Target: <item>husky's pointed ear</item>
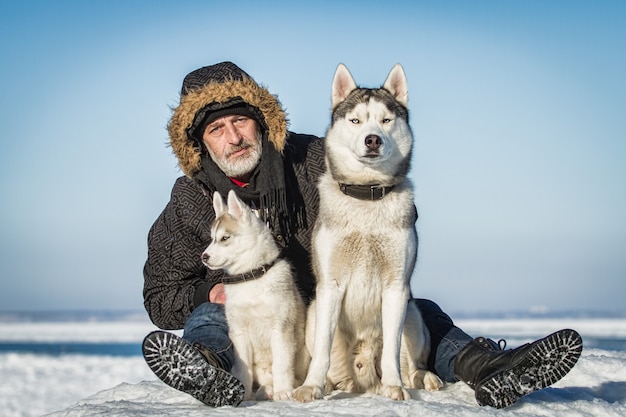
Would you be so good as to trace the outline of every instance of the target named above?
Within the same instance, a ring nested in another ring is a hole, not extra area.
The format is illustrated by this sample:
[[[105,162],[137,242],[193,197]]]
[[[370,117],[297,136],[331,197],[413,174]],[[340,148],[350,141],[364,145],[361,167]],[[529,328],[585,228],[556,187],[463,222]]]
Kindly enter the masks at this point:
[[[246,218],[248,212],[247,207],[236,195],[235,191],[230,190],[227,197],[228,205],[228,213],[236,219]]]
[[[333,109],[341,102],[345,100],[350,92],[357,88],[357,86],[352,76],[347,68],[344,64],[339,64],[336,70],[333,80],[332,87],[331,103]]]
[[[408,89],[406,77],[405,73],[401,64],[396,64],[392,69],[389,74],[383,86],[383,88],[389,91],[395,98],[399,102],[406,107],[408,107]]]
[[[215,213],[215,217],[218,218],[225,212],[225,209],[224,202],[219,192],[215,191],[213,195],[213,208]]]

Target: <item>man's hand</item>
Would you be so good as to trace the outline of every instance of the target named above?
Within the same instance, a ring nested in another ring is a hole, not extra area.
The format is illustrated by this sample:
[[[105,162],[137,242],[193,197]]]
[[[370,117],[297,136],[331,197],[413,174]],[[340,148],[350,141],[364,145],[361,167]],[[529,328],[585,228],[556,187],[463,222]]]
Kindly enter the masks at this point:
[[[212,287],[209,293],[209,301],[212,303],[225,304],[226,300],[225,290],[224,285],[223,283],[218,283]]]

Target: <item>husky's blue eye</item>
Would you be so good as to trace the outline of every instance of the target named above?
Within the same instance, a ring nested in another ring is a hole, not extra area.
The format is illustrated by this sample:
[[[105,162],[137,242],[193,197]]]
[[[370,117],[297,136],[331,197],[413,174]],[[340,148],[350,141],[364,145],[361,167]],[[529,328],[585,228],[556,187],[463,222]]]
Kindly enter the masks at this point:
[[[359,124],[360,122],[361,121],[357,118],[352,118],[354,119],[349,119],[350,122],[354,124]]]

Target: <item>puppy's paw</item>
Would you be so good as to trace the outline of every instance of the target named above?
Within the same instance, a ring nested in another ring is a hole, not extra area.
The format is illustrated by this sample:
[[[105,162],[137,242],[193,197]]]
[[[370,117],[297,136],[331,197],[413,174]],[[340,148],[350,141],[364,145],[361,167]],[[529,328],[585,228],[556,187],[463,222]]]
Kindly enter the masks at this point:
[[[274,393],[273,397],[274,401],[279,401],[288,400],[292,398],[293,396],[293,391],[291,390],[287,390],[285,391],[281,391]]]

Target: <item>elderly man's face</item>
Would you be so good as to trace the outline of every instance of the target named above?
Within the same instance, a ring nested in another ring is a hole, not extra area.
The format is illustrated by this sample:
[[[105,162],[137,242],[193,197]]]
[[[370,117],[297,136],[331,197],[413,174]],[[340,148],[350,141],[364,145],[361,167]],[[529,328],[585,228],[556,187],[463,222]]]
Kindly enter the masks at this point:
[[[208,125],[203,134],[203,141],[207,148],[211,157],[218,167],[228,176],[243,181],[248,181],[251,173],[258,164],[260,160],[262,149],[261,135],[255,120],[242,115],[228,115],[217,119]]]

